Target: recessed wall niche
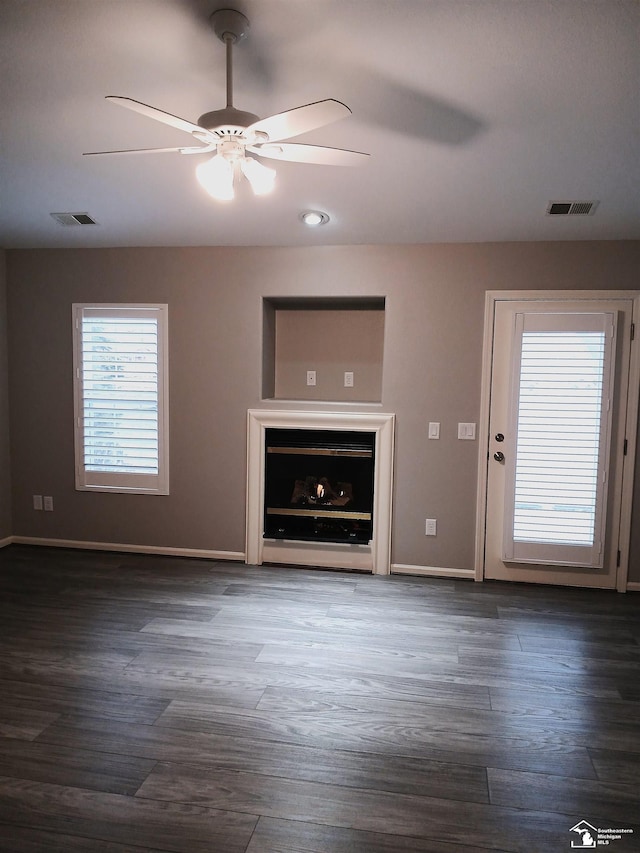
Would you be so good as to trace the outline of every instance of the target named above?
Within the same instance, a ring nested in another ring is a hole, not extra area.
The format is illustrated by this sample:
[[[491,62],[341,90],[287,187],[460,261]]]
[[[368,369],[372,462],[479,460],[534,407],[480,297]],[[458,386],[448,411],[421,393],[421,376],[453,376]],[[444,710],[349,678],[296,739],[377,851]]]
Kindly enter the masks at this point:
[[[384,297],[341,298],[337,297],[272,297],[263,299],[263,358],[262,395],[264,399],[324,401],[329,402],[380,402],[382,389],[385,301]],[[315,385],[308,384],[308,371],[315,372]],[[353,385],[345,385],[345,374],[353,374]]]

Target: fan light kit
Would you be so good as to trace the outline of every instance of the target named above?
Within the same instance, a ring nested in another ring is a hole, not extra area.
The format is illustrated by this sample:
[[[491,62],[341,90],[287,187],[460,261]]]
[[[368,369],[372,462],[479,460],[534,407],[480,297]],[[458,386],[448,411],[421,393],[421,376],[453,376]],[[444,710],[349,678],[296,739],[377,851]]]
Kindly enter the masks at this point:
[[[311,164],[348,166],[363,163],[369,155],[349,150],[281,141],[321,127],[351,114],[351,110],[343,103],[330,99],[312,103],[263,119],[251,113],[236,109],[233,105],[232,68],[232,47],[248,35],[249,21],[244,15],[234,9],[222,9],[213,13],[210,19],[214,32],[226,47],[226,107],[203,114],[195,124],[191,122],[127,97],[107,96],[108,101],[189,133],[198,145],[188,147],[135,149],[86,153],[90,155],[114,154],[177,153],[188,155],[214,154],[196,167],[197,180],[211,196],[221,201],[234,199],[236,183],[246,177],[255,195],[262,195],[271,191],[275,182],[276,171],[264,165],[257,157]],[[317,225],[328,221],[326,214],[319,214],[323,219]]]

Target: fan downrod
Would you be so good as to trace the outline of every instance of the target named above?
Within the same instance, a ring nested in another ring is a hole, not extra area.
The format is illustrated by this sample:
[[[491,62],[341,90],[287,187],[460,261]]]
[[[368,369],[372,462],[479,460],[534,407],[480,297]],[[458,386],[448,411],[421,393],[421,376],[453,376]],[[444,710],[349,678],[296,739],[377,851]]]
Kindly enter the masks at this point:
[[[227,101],[225,109],[212,111],[200,116],[197,123],[201,127],[213,133],[221,139],[242,135],[243,130],[259,120],[258,116],[248,112],[237,110],[233,105],[233,81],[232,50],[235,45],[247,36],[249,29],[249,21],[243,14],[233,9],[219,9],[210,16],[210,23],[217,37],[225,44],[226,52],[226,95]]]

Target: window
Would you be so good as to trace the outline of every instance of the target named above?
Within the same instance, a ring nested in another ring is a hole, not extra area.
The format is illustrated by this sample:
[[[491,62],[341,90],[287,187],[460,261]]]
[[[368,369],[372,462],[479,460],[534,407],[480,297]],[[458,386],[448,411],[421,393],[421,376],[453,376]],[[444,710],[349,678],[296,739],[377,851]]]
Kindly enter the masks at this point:
[[[74,380],[76,488],[82,490],[168,494],[168,396],[167,305],[74,304],[73,308],[74,328]]]
[[[512,433],[516,436],[514,463],[509,467],[504,554],[506,560],[595,567],[602,567],[611,416],[612,358],[615,325],[614,314],[516,314],[517,345],[513,381]]]

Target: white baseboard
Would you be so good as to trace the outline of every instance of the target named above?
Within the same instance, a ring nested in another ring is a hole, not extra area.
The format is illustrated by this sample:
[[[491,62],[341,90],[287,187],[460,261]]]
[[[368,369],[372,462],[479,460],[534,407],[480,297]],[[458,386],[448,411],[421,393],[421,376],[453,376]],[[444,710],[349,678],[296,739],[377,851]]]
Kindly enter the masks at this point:
[[[8,536],[0,540],[0,549],[12,544],[23,544],[39,546],[101,551],[148,554],[203,559],[246,562],[244,552],[227,551],[128,544],[56,539],[20,536]],[[405,564],[391,564],[391,574],[401,574],[430,577],[453,578],[475,580],[475,570],[440,567],[434,567]],[[640,582],[628,582],[626,589],[630,592],[640,592]]]
[[[245,561],[245,553],[239,552],[170,547],[87,541],[53,539],[34,537],[14,536],[9,539],[14,543],[40,546],[115,552],[152,554],[164,556],[172,556],[231,561]]]
[[[473,580],[475,579],[475,573],[473,569],[463,569],[440,567],[436,567],[420,566],[404,564],[391,564],[391,574],[404,574],[421,576],[440,577],[455,578]]]

